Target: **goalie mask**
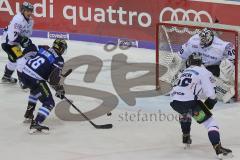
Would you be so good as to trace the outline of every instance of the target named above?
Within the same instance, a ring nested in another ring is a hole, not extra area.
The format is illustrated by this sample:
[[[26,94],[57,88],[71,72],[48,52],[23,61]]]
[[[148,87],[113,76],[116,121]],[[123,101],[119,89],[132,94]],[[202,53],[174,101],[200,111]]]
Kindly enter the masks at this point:
[[[206,28],[205,28],[201,30],[199,34],[200,40],[200,46],[203,48],[210,46],[212,43],[214,38],[214,34],[210,29]]]
[[[53,42],[53,46],[52,47],[58,55],[64,55],[62,54],[66,53],[67,49],[67,42],[63,39],[58,38]]]
[[[187,65],[189,66],[193,65],[197,66],[201,66],[202,64],[202,60],[201,53],[195,52],[193,53],[188,57],[187,61]]]

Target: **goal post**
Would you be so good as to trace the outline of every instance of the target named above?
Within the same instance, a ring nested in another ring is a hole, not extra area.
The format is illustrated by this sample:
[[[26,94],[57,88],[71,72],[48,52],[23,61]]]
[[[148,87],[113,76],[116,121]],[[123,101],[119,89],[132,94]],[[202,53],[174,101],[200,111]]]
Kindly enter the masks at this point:
[[[235,96],[236,100],[240,100],[239,93],[239,84],[240,86],[239,79],[240,77],[238,72],[240,68],[239,61],[239,42],[240,27],[236,26],[220,24],[216,23],[192,22],[186,21],[166,21],[168,22],[163,22],[156,24],[156,89],[161,91],[160,85],[164,78],[166,79],[166,75],[168,74],[171,75],[172,73],[171,67],[165,65],[167,64],[169,65],[173,59],[172,56],[181,50],[181,46],[187,42],[192,36],[199,33],[201,29],[206,28],[210,28],[214,33],[217,36],[224,41],[231,42],[235,48],[235,53],[229,53],[231,54],[235,54],[235,62],[234,60],[235,71],[233,79],[234,83]],[[163,66],[169,67],[167,73],[163,73],[159,73],[161,72],[160,67]],[[173,77],[167,77],[167,78],[171,79]],[[171,72],[170,74],[168,72]]]

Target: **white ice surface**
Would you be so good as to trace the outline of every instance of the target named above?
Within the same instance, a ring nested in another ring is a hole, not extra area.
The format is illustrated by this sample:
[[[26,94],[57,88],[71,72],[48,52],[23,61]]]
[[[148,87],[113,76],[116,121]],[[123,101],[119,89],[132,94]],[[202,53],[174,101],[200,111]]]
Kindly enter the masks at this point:
[[[99,130],[95,129],[87,122],[67,122],[58,119],[53,112],[47,120],[45,124],[49,126],[51,130],[49,135],[28,135],[28,125],[22,123],[23,117],[26,107],[28,94],[20,90],[17,85],[13,86],[0,84],[0,159],[3,160],[97,160],[125,160],[129,159],[136,160],[210,160],[216,159],[214,151],[211,146],[207,136],[207,132],[204,127],[199,125],[194,122],[192,126],[192,133],[193,143],[190,150],[184,150],[181,141],[181,136],[180,127],[177,121],[138,122],[136,120],[133,122],[120,119],[126,112],[129,114],[136,114],[140,110],[141,114],[148,114],[158,112],[158,110],[167,115],[177,115],[169,106],[169,97],[161,96],[150,98],[138,98],[136,106],[129,106],[118,97],[119,101],[118,107],[113,111],[111,117],[103,116],[93,120],[96,124],[112,123],[115,128],[108,130]],[[113,87],[110,74],[111,60],[113,55],[119,53],[123,53],[128,56],[128,62],[150,62],[154,63],[154,51],[150,50],[132,48],[128,50],[124,51],[118,49],[112,52],[107,52],[103,50],[103,44],[69,41],[69,47],[67,55],[64,56],[66,60],[79,55],[93,55],[98,57],[104,61],[103,70],[94,84],[86,84],[81,81],[85,71],[84,67],[80,68],[69,77],[66,82],[70,84],[86,86],[110,92],[117,95]],[[234,160],[240,160],[240,103],[226,104],[218,103],[217,107],[213,110],[214,116],[219,125],[221,132],[222,144],[227,147],[232,149],[234,154]],[[73,97],[75,104],[84,111],[90,110],[102,102],[84,97]],[[0,49],[0,75],[2,75],[4,70],[4,66],[7,61],[6,54]],[[34,43],[39,44],[51,44],[53,40],[39,39],[33,39]],[[128,74],[129,78],[136,76],[133,74]]]

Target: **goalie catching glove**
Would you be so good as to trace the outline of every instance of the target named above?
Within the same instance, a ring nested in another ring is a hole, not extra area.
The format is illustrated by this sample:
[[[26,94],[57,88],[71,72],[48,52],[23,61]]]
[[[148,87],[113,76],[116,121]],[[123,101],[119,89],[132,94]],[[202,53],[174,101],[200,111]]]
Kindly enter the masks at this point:
[[[215,77],[216,83],[216,90],[217,98],[225,103],[229,102],[231,99],[235,94],[234,84],[235,76],[235,68],[233,62],[227,59],[223,59],[219,67],[220,69],[220,77]]]

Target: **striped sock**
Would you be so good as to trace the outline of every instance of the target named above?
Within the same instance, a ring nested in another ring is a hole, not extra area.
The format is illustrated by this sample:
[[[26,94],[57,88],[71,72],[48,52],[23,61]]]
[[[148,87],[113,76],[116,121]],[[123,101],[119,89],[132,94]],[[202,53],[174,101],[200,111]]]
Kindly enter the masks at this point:
[[[28,100],[28,104],[32,105],[35,104],[36,105],[38,99],[37,96],[31,95],[29,95]]]
[[[39,108],[37,116],[35,120],[37,123],[41,123],[49,116],[50,112],[51,111],[47,108],[43,106]]]

